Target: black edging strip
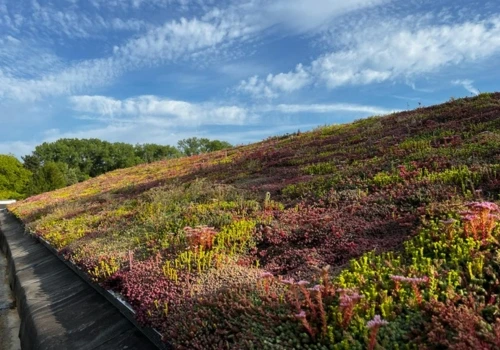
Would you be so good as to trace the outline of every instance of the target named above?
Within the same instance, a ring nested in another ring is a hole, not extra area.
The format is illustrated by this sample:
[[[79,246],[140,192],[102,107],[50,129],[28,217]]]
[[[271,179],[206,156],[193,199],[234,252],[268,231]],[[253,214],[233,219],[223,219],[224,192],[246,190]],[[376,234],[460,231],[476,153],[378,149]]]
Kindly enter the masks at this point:
[[[14,214],[7,209],[5,211],[14,218],[15,218],[22,227],[24,232],[41,244],[46,248],[83,280],[107,300],[140,331],[157,347],[162,350],[170,350],[174,349],[172,345],[161,340],[161,334],[151,327],[144,327],[140,325],[135,318],[135,313],[126,306],[112,294],[94,282],[80,269],[60,255],[56,249],[50,245],[42,238],[32,234],[26,227],[24,223]]]

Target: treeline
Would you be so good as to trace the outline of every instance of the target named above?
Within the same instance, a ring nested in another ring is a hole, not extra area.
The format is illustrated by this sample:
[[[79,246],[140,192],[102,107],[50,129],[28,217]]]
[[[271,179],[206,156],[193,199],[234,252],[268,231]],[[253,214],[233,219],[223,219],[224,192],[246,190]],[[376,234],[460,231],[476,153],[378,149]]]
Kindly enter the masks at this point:
[[[232,147],[228,142],[193,137],[179,141],[177,147],[165,145],[151,144],[141,144],[133,145],[119,142],[113,143],[96,139],[61,139],[54,142],[38,145],[32,153],[22,157],[23,163],[11,155],[0,155],[0,199],[19,199],[71,185],[116,169],[134,166],[139,164],[215,151]]]

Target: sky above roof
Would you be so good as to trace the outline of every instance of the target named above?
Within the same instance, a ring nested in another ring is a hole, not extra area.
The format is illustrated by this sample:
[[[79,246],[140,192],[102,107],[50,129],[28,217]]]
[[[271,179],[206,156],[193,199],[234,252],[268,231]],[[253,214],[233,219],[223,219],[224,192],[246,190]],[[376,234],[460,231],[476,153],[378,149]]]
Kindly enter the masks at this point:
[[[29,154],[37,144],[62,138],[95,138],[132,143],[176,144],[178,140],[194,136],[225,140],[237,145],[260,140],[272,135],[309,130],[321,125],[348,122],[360,118],[444,102],[453,97],[470,96],[482,92],[499,90],[500,64],[500,1],[430,0],[141,0],[0,0],[0,153]]]

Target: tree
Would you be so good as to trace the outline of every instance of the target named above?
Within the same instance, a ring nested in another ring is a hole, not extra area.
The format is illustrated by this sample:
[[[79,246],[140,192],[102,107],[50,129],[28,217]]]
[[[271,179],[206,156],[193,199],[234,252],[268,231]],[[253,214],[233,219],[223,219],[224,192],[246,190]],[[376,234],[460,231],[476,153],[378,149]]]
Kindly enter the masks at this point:
[[[230,143],[224,141],[216,140],[210,140],[206,138],[201,138],[193,137],[178,141],[178,148],[184,155],[189,156],[197,154],[206,153],[233,147]]]
[[[233,147],[231,144],[225,141],[215,140],[209,141],[207,148],[208,152],[212,152]]]
[[[50,143],[46,142],[36,147],[32,154],[23,157],[25,167],[35,173],[41,167],[48,162],[64,163],[68,165],[68,170],[78,175],[78,181],[82,181],[90,177],[94,177],[115,169],[137,165],[142,162],[135,154],[134,146],[124,143],[111,143],[97,139],[61,139]]]
[[[41,160],[39,156],[35,155],[27,155],[23,157],[22,158],[24,167],[28,170],[32,172],[34,172],[40,168],[41,164]]]
[[[83,177],[82,176],[78,168],[70,168],[66,163],[58,162],[56,164],[64,176],[65,181],[67,186],[72,185],[79,182],[79,178]]]
[[[31,195],[50,191],[58,189],[67,186],[67,177],[64,173],[64,168],[67,164],[49,161],[44,163],[33,175],[32,185],[30,191]]]
[[[31,178],[31,172],[23,167],[23,164],[16,158],[12,155],[0,155],[0,199],[21,199],[26,197],[28,188]]]
[[[139,145],[139,144],[135,146],[135,152],[136,156],[140,158],[143,162],[150,163],[156,161],[180,157],[182,155],[180,151],[175,147],[166,145],[166,146],[154,144],[147,144]]]

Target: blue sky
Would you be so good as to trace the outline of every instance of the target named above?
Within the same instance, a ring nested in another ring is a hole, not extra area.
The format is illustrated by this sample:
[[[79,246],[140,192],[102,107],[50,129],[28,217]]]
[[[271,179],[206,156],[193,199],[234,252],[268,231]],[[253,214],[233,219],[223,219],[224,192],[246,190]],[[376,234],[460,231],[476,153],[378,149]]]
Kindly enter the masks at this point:
[[[222,139],[237,145],[257,141],[272,135],[311,129],[319,125],[347,122],[364,117],[444,102],[453,97],[471,96],[481,91],[499,91],[500,64],[500,5],[499,1],[397,0],[101,0],[0,0],[0,153],[12,153],[18,156],[30,153],[37,144],[65,137],[91,138],[138,143],[176,144],[178,140],[193,136]]]

